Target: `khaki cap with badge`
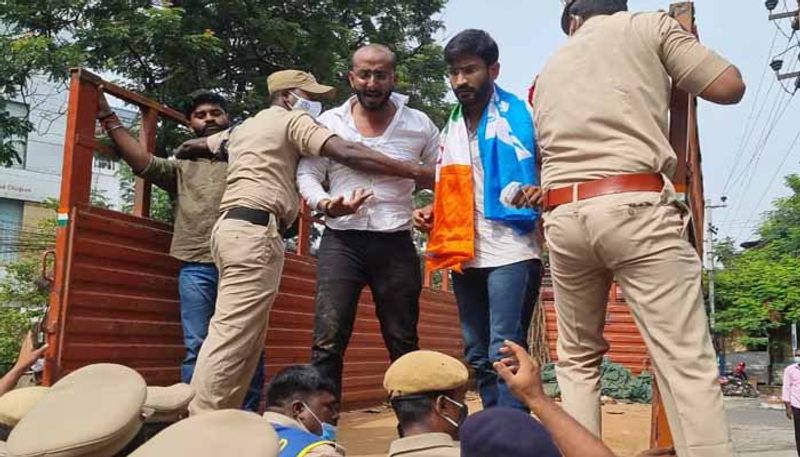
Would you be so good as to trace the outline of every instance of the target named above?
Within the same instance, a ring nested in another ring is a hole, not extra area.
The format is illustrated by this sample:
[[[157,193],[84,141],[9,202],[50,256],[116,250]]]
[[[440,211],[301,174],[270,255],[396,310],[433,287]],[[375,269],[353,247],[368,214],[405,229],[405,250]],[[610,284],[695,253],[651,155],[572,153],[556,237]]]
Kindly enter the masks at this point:
[[[336,89],[330,86],[319,84],[314,76],[309,73],[297,70],[280,70],[273,73],[268,76],[267,81],[268,90],[270,95],[282,90],[296,89],[300,89],[310,94],[323,98],[333,98],[336,93]]]
[[[432,392],[449,392],[463,387],[468,383],[469,373],[464,364],[454,357],[438,352],[426,350],[418,350],[404,355],[393,362],[385,374],[383,385],[391,398],[395,398]]]

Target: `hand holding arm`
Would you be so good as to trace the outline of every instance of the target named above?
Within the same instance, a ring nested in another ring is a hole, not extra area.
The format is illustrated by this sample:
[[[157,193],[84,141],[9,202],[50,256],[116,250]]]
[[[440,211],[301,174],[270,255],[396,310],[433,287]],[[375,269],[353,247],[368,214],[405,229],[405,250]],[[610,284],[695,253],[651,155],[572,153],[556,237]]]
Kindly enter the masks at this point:
[[[406,162],[392,159],[359,143],[344,140],[334,135],[326,141],[320,154],[354,169],[364,172],[396,176],[415,180],[422,187],[429,187],[433,185],[435,173],[435,167],[422,165],[414,162]]]

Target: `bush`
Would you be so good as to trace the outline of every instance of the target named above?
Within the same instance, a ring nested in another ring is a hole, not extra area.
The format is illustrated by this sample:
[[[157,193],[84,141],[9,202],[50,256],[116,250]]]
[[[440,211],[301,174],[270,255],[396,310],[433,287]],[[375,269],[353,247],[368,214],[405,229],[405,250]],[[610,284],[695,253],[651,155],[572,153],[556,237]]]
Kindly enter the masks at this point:
[[[23,337],[27,331],[31,329],[33,323],[42,316],[43,311],[39,309],[34,310],[25,308],[4,305],[0,305],[0,373],[4,374],[13,366],[19,353]]]

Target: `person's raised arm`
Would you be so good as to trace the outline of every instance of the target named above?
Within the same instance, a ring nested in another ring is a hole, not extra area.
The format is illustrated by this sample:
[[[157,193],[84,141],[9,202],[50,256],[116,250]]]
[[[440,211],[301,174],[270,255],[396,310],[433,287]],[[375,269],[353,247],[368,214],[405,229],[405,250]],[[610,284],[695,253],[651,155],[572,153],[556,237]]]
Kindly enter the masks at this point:
[[[331,136],[322,147],[321,155],[341,163],[351,168],[368,173],[391,175],[415,180],[420,187],[432,187],[434,183],[435,167],[414,162],[406,162],[392,159],[361,144],[344,140],[337,136]]]
[[[141,173],[150,163],[152,155],[146,151],[136,139],[130,134],[110,107],[104,93],[103,86],[98,87],[98,109],[96,117],[100,122],[109,137],[113,142],[120,156],[131,168],[135,174]]]
[[[599,439],[592,434],[567,413],[550,398],[545,393],[542,386],[540,368],[537,362],[530,357],[525,349],[511,341],[506,341],[501,353],[506,357],[501,361],[494,363],[494,368],[507,384],[514,394],[518,398],[535,414],[549,432],[565,457],[614,457],[614,453]]]
[[[33,337],[30,331],[25,336],[17,359],[15,364],[0,380],[0,396],[11,390],[15,387],[19,380],[25,373],[39,358],[43,357],[44,353],[47,349],[47,345],[34,349]]]

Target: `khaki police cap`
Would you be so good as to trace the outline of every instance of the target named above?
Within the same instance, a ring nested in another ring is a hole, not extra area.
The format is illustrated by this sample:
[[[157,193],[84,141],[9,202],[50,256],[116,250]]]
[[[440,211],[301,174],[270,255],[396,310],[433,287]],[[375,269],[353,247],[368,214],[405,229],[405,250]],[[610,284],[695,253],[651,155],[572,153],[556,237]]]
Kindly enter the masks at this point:
[[[434,351],[418,350],[404,355],[398,359],[390,366],[385,375],[383,386],[392,398],[430,392],[444,392],[463,387],[468,381],[469,374],[467,368],[458,360],[448,355]]]
[[[325,85],[319,84],[313,75],[309,73],[296,70],[282,70],[273,73],[267,77],[267,83],[270,96],[279,90],[296,89],[300,89],[311,94],[321,97],[332,98],[335,94],[335,88]]]
[[[235,455],[237,457],[277,457],[279,453],[279,440],[277,434],[269,423],[256,413],[230,409],[215,411],[194,416],[180,421],[167,428],[133,452],[129,457],[214,457]]]
[[[44,396],[50,390],[46,387],[38,386],[33,386],[11,390],[0,397],[0,423],[7,426],[14,427],[28,411],[32,409]]]
[[[104,457],[114,456],[132,440],[143,424],[142,408],[146,398],[146,385],[144,379],[135,371],[125,366],[113,364],[94,364],[76,370],[55,383],[43,397],[27,412],[13,429],[7,443],[9,455],[17,457],[77,457],[81,456]]]

